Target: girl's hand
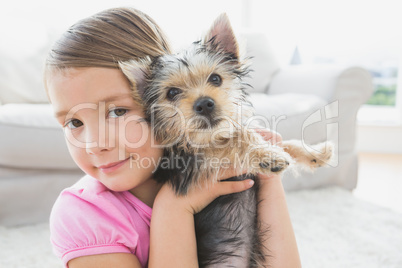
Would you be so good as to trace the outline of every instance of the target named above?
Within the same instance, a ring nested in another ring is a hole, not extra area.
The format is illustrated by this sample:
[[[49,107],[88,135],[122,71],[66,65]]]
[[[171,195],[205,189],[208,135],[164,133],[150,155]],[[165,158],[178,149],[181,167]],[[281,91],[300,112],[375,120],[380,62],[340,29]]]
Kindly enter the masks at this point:
[[[242,181],[222,181],[234,176],[239,176],[240,174],[233,169],[228,168],[218,179],[218,183],[206,183],[198,187],[191,187],[186,196],[177,196],[169,184],[164,184],[158,194],[155,201],[156,203],[161,202],[165,203],[165,208],[167,203],[169,203],[168,207],[176,209],[181,209],[194,215],[199,212],[219,196],[240,192],[248,189],[252,187],[254,183],[254,181],[250,179]]]
[[[281,146],[282,144],[282,138],[280,134],[274,131],[267,129],[255,129],[255,131],[261,135],[264,139],[264,140],[269,142],[273,145],[276,145]]]

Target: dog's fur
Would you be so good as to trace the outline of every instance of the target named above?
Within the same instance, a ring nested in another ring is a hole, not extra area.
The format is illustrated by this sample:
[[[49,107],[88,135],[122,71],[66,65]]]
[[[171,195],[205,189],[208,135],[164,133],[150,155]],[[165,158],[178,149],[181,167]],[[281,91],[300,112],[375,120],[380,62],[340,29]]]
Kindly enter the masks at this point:
[[[174,55],[165,55],[152,59],[120,63],[121,68],[132,84],[134,98],[143,106],[146,120],[150,123],[156,138],[165,148],[164,157],[173,163],[167,168],[159,168],[153,176],[157,181],[170,183],[178,195],[186,195],[189,189],[207,181],[216,182],[219,173],[229,164],[239,171],[247,170],[247,175],[231,178],[231,180],[255,179],[257,173],[271,174],[280,173],[295,161],[312,168],[324,165],[332,156],[331,144],[318,144],[315,150],[307,151],[300,141],[284,141],[282,147],[264,141],[263,137],[251,129],[244,127],[242,120],[253,115],[253,108],[247,100],[247,86],[242,79],[249,74],[248,65],[240,58],[238,45],[227,16],[223,14],[216,21],[202,40],[194,43],[190,48]],[[196,226],[198,257],[200,267],[266,267],[266,258],[263,254],[262,241],[266,229],[260,226],[257,219],[258,194],[258,179],[253,188],[243,192],[220,197],[195,216]],[[173,157],[183,159],[188,165],[175,166]],[[213,161],[226,158],[225,163],[217,163]]]

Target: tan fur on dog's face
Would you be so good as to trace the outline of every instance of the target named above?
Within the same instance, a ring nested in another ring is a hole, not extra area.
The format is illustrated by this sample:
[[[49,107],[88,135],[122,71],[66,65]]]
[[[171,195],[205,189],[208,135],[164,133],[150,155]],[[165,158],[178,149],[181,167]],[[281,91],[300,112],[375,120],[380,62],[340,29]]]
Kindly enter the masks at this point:
[[[161,94],[157,104],[163,104],[167,106],[174,105],[175,109],[169,109],[165,111],[166,117],[171,118],[177,111],[180,115],[175,118],[177,121],[176,125],[185,131],[186,136],[190,138],[192,142],[206,142],[205,138],[208,140],[209,135],[206,137],[201,137],[205,132],[210,133],[216,128],[220,128],[239,121],[237,114],[242,97],[242,90],[235,90],[240,86],[226,65],[210,61],[212,60],[201,56],[189,59],[188,67],[181,66],[177,71],[169,73],[167,79],[159,82],[160,90],[164,90],[166,94]],[[197,114],[193,108],[196,101],[203,97],[210,97],[215,103],[214,120],[219,121],[216,126],[206,118]],[[177,88],[182,91],[173,102],[165,96],[170,88]],[[207,81],[212,74],[219,75],[222,83],[219,87]],[[208,128],[201,127],[206,124]]]
[[[201,146],[208,145],[211,141],[212,134],[219,130],[223,134],[222,128],[227,130],[226,137],[234,129],[241,124],[241,108],[245,98],[241,79],[232,71],[239,66],[231,61],[225,61],[222,55],[211,55],[206,52],[199,52],[196,48],[181,57],[176,55],[175,57],[163,57],[159,63],[162,67],[159,69],[160,73],[154,73],[153,83],[157,89],[157,100],[154,101],[155,107],[162,107],[161,109],[155,108],[161,113],[160,120],[154,120],[156,130],[161,129],[158,124],[167,125],[170,133],[176,133],[184,136],[187,142],[191,142],[193,147],[196,145]],[[194,105],[201,97],[210,97],[215,103],[215,107],[212,118],[208,118],[197,114],[194,109]],[[177,88],[182,92],[172,101],[166,96],[171,88]],[[209,82],[210,75],[219,75],[222,82],[219,86]],[[171,140],[165,135],[163,135],[163,140]]]
[[[143,88],[135,88],[142,97],[147,118],[151,124],[157,139],[164,144],[174,144],[181,143],[185,146],[189,142],[192,147],[201,146],[207,146],[212,142],[220,137],[228,138],[233,131],[241,126],[241,121],[244,114],[250,117],[251,105],[244,105],[246,101],[245,85],[241,79],[248,74],[248,67],[239,59],[238,46],[227,18],[222,16],[215,23],[202,41],[196,42],[188,49],[174,55],[165,55],[153,60],[146,60],[142,62],[131,62],[127,64],[122,64],[122,69],[132,82],[134,86],[141,80],[147,80],[147,86]],[[208,116],[201,115],[195,111],[195,103],[202,98],[211,98],[215,105],[212,113]],[[209,81],[212,75],[220,77],[221,83],[217,84]],[[178,93],[173,99],[169,97],[169,92],[172,88]]]

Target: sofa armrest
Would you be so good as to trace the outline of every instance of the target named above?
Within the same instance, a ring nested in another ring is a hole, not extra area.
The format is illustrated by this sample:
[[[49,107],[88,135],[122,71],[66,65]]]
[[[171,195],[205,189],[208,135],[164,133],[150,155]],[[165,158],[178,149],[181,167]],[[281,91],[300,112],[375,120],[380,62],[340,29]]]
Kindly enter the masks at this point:
[[[302,180],[295,179],[291,173],[284,174],[284,185],[286,190],[293,190],[305,188],[313,188],[331,185],[338,185],[350,190],[356,187],[358,166],[357,155],[355,150],[356,138],[356,117],[358,109],[369,97],[373,90],[372,79],[369,72],[361,68],[344,68],[337,66],[305,66],[301,65],[287,67],[279,71],[272,81],[268,91],[268,95],[281,95],[285,96],[292,94],[315,96],[323,100],[322,106],[305,118],[302,124],[309,126],[302,130],[305,137],[323,134],[329,140],[334,141],[336,159],[332,167],[320,169],[313,173],[302,172]],[[300,106],[308,103],[299,103]]]
[[[330,102],[337,100],[349,99],[353,99],[356,105],[359,106],[365,102],[373,92],[372,78],[369,72],[362,68],[358,67],[351,67],[347,68],[340,66],[334,66],[314,65],[310,66],[302,65],[296,66],[289,66],[280,70],[273,79],[269,88],[268,94],[294,93],[309,94],[316,95]]]
[[[301,65],[297,66],[290,66],[283,69],[274,77],[269,89],[268,94],[296,93],[303,94],[316,95],[323,99],[329,104],[323,109],[323,113],[326,113],[322,120],[331,119],[338,123],[338,130],[329,134],[328,138],[339,142],[339,152],[344,151],[349,152],[354,150],[356,133],[356,116],[359,108],[369,97],[373,91],[373,87],[372,78],[369,72],[362,68],[357,67],[343,68],[339,66],[306,66]]]

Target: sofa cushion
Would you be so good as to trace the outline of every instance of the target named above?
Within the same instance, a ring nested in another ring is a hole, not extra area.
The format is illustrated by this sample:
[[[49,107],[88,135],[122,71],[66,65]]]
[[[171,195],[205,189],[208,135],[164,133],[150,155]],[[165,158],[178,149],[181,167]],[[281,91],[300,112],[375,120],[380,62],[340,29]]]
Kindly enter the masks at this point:
[[[326,101],[314,95],[290,93],[273,95],[271,94],[255,93],[251,93],[249,98],[255,108],[256,114],[256,121],[265,127],[271,129],[280,133],[285,140],[292,139],[300,139],[303,137],[305,142],[312,144],[324,141],[326,140],[326,129],[325,120],[316,120],[317,116],[321,115],[325,105],[327,104]]]
[[[0,107],[0,166],[21,168],[50,169],[76,169],[78,168],[73,161],[68,151],[62,130],[54,117],[50,104],[5,104]]]
[[[10,103],[48,103],[47,97],[43,85],[43,76],[44,62],[48,51],[51,45],[59,35],[59,31],[54,26],[50,31],[41,21],[36,19],[35,15],[31,17],[29,13],[22,15],[15,16],[14,12],[3,12],[2,17],[3,21],[8,23],[13,27],[1,27],[0,57],[0,100],[3,104]]]
[[[34,55],[30,55],[25,58],[13,57],[0,53],[0,101],[3,103],[48,103],[47,97],[43,85],[43,63],[45,56],[45,51],[41,51]]]
[[[258,92],[262,93],[267,92],[271,81],[274,75],[279,71],[280,67],[278,62],[274,55],[267,38],[264,33],[259,32],[247,31],[243,31],[239,33],[239,41],[241,45],[245,46],[246,49],[245,54],[246,57],[251,57],[251,66],[252,72],[250,73],[250,77],[245,78],[245,82],[249,84],[253,87],[251,90],[253,92]]]

